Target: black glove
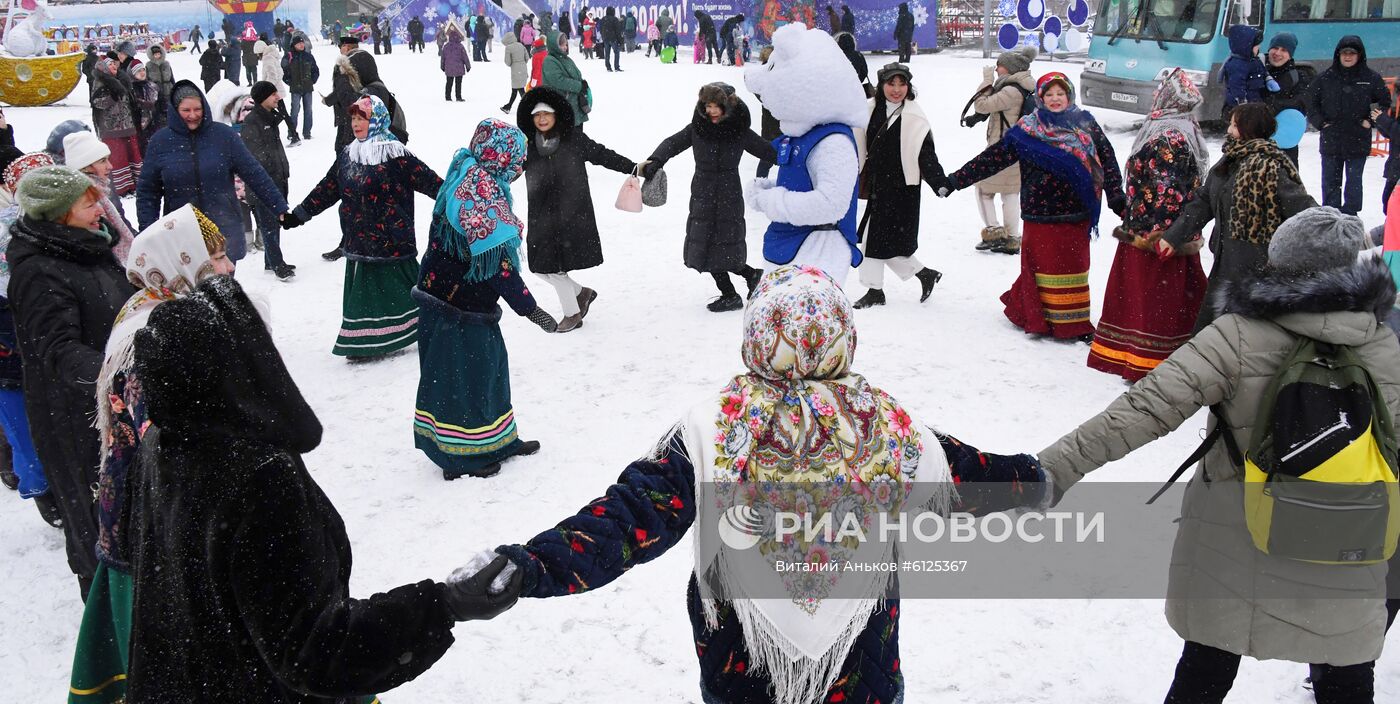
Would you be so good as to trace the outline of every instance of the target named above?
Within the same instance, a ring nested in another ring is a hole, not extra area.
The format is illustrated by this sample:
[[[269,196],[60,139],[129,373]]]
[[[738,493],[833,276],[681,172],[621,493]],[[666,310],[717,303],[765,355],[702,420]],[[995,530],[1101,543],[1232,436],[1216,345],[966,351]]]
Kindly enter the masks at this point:
[[[287,229],[298,227],[305,224],[306,220],[302,217],[293,209],[284,213],[278,218],[282,228]]]
[[[537,325],[543,330],[548,333],[556,332],[557,328],[557,321],[546,311],[538,307],[525,317],[531,322]]]
[[[660,166],[657,162],[649,161],[644,166],[640,167],[639,174],[645,179],[651,179],[660,168]]]
[[[480,620],[491,619],[510,609],[519,598],[523,585],[524,571],[517,569],[507,582],[504,590],[493,595],[489,590],[492,580],[507,567],[510,561],[506,556],[499,556],[479,572],[467,579],[459,582],[450,582],[444,585],[444,597],[449,609],[457,621]]]
[[[1123,217],[1126,211],[1126,198],[1121,195],[1108,198],[1109,209],[1121,218]]]

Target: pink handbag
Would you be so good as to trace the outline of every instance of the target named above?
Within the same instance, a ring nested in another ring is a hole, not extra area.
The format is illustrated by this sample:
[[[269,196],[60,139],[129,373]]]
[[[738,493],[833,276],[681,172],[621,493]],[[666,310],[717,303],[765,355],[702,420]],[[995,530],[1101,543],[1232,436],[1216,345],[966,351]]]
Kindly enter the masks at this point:
[[[642,194],[640,182],[634,170],[625,180],[616,199],[615,207],[620,210],[636,213],[640,213],[643,209]]]

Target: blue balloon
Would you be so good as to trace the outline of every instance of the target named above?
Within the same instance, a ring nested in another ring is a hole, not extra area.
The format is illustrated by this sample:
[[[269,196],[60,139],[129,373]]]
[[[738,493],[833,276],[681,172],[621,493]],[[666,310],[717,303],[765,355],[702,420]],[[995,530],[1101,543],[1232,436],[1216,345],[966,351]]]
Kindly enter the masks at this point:
[[[1020,35],[1019,31],[1014,24],[1006,23],[999,28],[997,35],[998,43],[1001,48],[1008,51],[1015,49],[1018,45],[1020,41]]]
[[[1043,30],[1045,34],[1061,35],[1063,32],[1063,27],[1060,18],[1055,16],[1052,16],[1045,19]]]
[[[1088,18],[1089,8],[1086,0],[1073,0],[1068,7],[1067,12],[1067,17],[1071,25],[1078,26],[1084,24]]]
[[[1287,149],[1297,147],[1306,131],[1307,122],[1303,113],[1295,109],[1287,109],[1282,111],[1276,116],[1277,126],[1273,139],[1280,148]]]
[[[1017,17],[1021,27],[1027,30],[1034,30],[1039,27],[1045,16],[1045,0],[1018,0],[1017,7]]]

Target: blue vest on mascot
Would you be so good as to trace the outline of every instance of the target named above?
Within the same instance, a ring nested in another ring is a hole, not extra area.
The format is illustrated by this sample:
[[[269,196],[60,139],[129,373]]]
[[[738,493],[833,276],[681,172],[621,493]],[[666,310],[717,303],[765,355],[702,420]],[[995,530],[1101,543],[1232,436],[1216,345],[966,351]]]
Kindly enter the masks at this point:
[[[858,182],[850,197],[850,204],[845,214],[838,222],[818,225],[797,225],[789,223],[771,222],[766,231],[763,251],[765,260],[777,264],[785,264],[792,261],[808,235],[819,230],[838,230],[849,244],[852,252],[852,266],[858,266],[863,258],[857,246],[857,234],[856,207],[858,191]],[[822,139],[835,134],[844,135],[855,149],[855,138],[851,128],[843,124],[824,124],[815,127],[800,137],[781,136],[772,143],[777,153],[778,172],[776,185],[793,192],[810,192],[813,188],[811,176],[806,166],[807,157]]]

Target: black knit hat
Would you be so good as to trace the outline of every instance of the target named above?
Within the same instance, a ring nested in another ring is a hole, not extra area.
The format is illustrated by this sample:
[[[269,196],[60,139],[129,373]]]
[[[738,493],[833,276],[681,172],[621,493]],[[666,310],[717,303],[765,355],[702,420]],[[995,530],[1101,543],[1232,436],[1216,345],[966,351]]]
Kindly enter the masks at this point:
[[[276,87],[273,83],[267,81],[259,81],[252,86],[251,91],[251,96],[254,103],[260,105],[269,97],[278,91]]]

